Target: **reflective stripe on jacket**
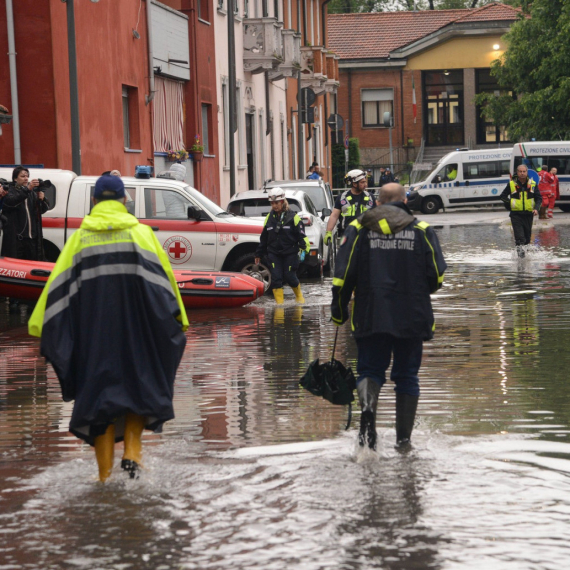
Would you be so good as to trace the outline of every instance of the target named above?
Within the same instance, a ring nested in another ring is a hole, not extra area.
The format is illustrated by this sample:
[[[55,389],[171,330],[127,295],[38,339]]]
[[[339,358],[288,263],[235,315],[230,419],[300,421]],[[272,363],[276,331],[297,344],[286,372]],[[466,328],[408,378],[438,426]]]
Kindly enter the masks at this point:
[[[374,206],[374,202],[372,197],[369,192],[363,190],[363,201],[358,208],[350,188],[341,194],[340,201],[346,201],[346,204],[343,204],[341,210],[341,215],[345,220],[345,228],[356,218],[361,215],[366,211]]]
[[[307,253],[310,251],[310,243],[305,233],[304,226],[299,216],[291,210],[283,212],[274,212],[273,210],[266,216],[264,226],[260,238],[260,244],[256,251],[256,257],[261,257],[269,253],[276,255],[285,255],[296,254],[301,250]]]
[[[52,365],[58,377],[64,401],[75,400],[69,430],[92,445],[95,437],[105,426],[129,411],[144,417],[146,429],[159,429],[162,423],[174,417],[172,402],[174,378],[186,344],[184,331],[189,325],[177,284],[167,256],[150,227],[139,223],[119,201],[109,200],[97,204],[65,245],[29,321],[29,334],[41,337],[41,353]]]
[[[435,232],[428,224],[417,220],[403,203],[393,203],[376,207],[351,223],[344,234],[343,241],[338,253],[333,284],[332,319],[338,325],[349,319],[348,306],[354,291],[351,325],[355,337],[360,338],[383,332],[400,338],[420,338],[427,340],[433,336],[434,318],[429,294],[441,288],[446,265]]]
[[[511,196],[510,199],[511,211],[515,212],[520,211],[532,212],[535,208],[534,192],[536,184],[533,180],[529,178],[526,188],[519,187],[512,179],[510,182],[510,192]],[[528,187],[530,182],[530,188]]]

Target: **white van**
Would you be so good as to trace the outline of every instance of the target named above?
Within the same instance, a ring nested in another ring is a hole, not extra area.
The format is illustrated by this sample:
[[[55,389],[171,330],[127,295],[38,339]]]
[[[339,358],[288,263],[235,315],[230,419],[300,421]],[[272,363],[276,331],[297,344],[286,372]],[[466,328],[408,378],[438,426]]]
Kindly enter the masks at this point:
[[[410,186],[408,197],[408,206],[413,210],[420,210],[425,214],[434,214],[442,208],[449,208],[493,204],[500,204],[499,196],[510,179],[510,164],[512,148],[505,149],[465,150],[460,150],[449,153],[440,160],[433,171],[428,174],[423,180]]]
[[[557,167],[557,175],[559,180],[560,190],[560,197],[556,205],[564,212],[570,212],[570,141],[547,141],[545,142],[528,142],[518,143],[514,145],[511,161],[511,172],[516,172],[516,168],[521,164],[525,164],[528,168],[539,172],[543,164],[547,164],[549,170],[553,167]]]

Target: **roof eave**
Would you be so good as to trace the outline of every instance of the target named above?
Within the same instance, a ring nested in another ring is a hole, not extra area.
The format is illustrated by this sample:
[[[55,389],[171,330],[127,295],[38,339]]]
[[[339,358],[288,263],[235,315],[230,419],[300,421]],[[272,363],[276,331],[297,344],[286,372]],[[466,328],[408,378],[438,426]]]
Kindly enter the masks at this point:
[[[483,26],[481,22],[457,23],[453,23],[442,28],[408,45],[394,50],[390,52],[390,58],[408,58],[432,47],[437,44],[455,37],[478,36],[485,35],[506,34],[510,29],[510,25],[515,21],[495,21],[493,22],[485,22]]]
[[[401,68],[405,67],[407,63],[407,59],[399,57],[400,58],[374,58],[366,59],[362,58],[342,59],[339,62],[339,69],[349,70],[350,69],[358,69],[360,70],[365,69],[394,68]]]

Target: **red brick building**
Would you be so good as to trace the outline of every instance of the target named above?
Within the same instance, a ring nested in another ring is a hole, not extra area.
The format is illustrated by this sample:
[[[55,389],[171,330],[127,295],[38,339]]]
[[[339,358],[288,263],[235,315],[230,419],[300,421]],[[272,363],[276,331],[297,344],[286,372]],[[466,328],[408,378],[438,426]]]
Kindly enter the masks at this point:
[[[143,0],[99,1],[74,0],[79,104],[79,122],[82,174],[96,174],[115,168],[125,175],[133,175],[136,165],[155,165],[157,172],[169,167],[165,150],[191,147],[196,135],[202,135],[203,129],[201,108],[204,103],[216,105],[216,79],[214,53],[214,30],[204,17],[199,17],[199,0]],[[67,4],[59,0],[11,0],[15,49],[20,135],[20,163],[72,170],[69,58],[67,38]],[[201,163],[187,162],[187,181],[215,201],[219,201],[219,168],[216,152]],[[7,0],[0,0],[0,68],[5,71],[0,87],[0,102],[13,113],[16,107],[12,101],[9,62]],[[0,142],[0,164],[16,163],[17,150],[14,141],[15,120],[4,126]],[[211,148],[217,148],[217,129],[209,125]],[[213,2],[201,3],[209,7]]]
[[[340,86],[338,94],[338,112],[348,123],[348,135],[359,139],[362,165],[376,168],[389,164],[389,129],[384,126],[384,113],[389,113],[393,120],[392,137],[394,169],[401,169],[416,156],[423,140],[426,150],[441,154],[458,147],[497,147],[509,139],[504,130],[484,121],[473,101],[477,93],[497,90],[496,80],[489,73],[490,63],[504,52],[505,46],[502,36],[519,16],[518,9],[499,3],[492,3],[476,9],[345,14],[329,16],[329,46],[340,58]],[[414,113],[414,86],[417,109]]]

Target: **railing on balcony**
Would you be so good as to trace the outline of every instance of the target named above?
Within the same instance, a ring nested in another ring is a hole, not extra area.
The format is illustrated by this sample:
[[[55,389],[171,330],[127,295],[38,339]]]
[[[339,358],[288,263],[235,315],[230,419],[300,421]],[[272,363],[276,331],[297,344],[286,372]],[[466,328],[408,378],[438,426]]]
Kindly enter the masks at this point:
[[[244,19],[243,27],[244,39],[243,37],[244,55],[244,70],[255,74],[274,70],[284,61],[283,54],[282,25],[274,17],[268,17],[264,18],[248,18]]]
[[[314,90],[316,94],[324,93],[325,89],[325,83],[327,80],[325,50],[322,46],[303,46],[301,49],[301,83],[302,87],[309,87]]]
[[[279,66],[277,70],[270,73],[269,76],[272,81],[276,81],[288,77],[293,77],[298,69],[300,69],[301,59],[301,35],[294,30],[290,29],[285,29],[281,31],[282,41],[282,47],[283,61]]]

